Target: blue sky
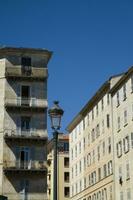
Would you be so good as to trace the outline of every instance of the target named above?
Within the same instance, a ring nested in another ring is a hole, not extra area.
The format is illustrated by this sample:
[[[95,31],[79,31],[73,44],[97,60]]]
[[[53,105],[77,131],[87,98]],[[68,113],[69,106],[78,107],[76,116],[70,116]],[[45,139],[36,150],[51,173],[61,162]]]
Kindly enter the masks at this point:
[[[44,48],[53,51],[53,56],[49,64],[48,97],[50,107],[53,100],[59,100],[61,105],[65,112],[63,118],[62,127],[62,131],[64,131],[67,125],[87,102],[100,86],[107,79],[112,75],[126,71],[129,67],[133,65],[133,0],[51,0],[1,0],[0,3],[0,44],[11,46],[15,46]]]

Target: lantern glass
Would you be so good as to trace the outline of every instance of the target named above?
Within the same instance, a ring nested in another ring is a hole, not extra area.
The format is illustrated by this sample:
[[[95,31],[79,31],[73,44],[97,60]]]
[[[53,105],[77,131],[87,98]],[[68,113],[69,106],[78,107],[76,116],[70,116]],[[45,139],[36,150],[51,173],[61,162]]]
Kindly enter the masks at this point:
[[[56,130],[60,129],[61,125],[61,118],[64,112],[59,106],[58,103],[60,102],[56,101],[55,100],[54,105],[51,109],[50,108],[48,112],[51,120],[51,128],[55,130]]]

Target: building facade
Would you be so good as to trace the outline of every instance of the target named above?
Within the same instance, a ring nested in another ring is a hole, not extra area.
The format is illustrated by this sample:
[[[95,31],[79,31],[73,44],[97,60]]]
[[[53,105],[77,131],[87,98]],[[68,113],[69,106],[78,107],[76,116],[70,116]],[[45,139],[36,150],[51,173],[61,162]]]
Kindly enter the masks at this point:
[[[67,129],[70,134],[69,141],[70,139],[70,196],[72,200],[130,200],[133,198],[133,194],[132,183],[133,185],[132,161],[131,154],[132,156],[133,136],[132,130],[133,128],[132,120],[133,114],[133,76],[133,66],[128,71],[128,72],[112,77],[102,85],[102,86],[83,108],[67,127]]]
[[[47,65],[52,53],[43,49],[0,47],[0,112],[1,113],[0,122],[0,194],[8,197],[9,200],[47,200],[47,164],[46,166],[47,158],[46,150],[47,138],[47,78],[48,74]]]
[[[58,139],[58,151],[57,160],[58,158],[57,165],[57,170],[58,168],[57,177],[57,182],[58,193],[57,191],[58,200],[66,200],[70,199],[69,192],[70,194],[69,183],[69,135],[59,134]],[[49,141],[47,149],[48,153],[47,157],[48,163],[48,179],[47,177],[48,182],[48,186],[47,190],[48,196],[48,200],[53,200],[53,175],[54,165],[53,167],[54,158],[53,139],[50,141]]]
[[[130,68],[122,77],[115,86],[111,90],[113,110],[113,124],[114,146],[114,159],[115,161],[114,166],[115,194],[115,199],[122,200],[132,200],[133,198],[133,161],[132,157],[133,153],[133,68]]]

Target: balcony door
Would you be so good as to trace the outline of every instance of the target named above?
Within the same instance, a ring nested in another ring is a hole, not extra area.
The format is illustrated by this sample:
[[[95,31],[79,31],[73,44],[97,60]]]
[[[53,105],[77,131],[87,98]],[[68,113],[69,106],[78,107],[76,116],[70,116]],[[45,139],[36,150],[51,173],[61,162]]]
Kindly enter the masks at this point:
[[[21,88],[21,104],[27,106],[29,106],[30,102],[30,86],[26,85],[22,85]]]
[[[30,156],[30,148],[28,147],[22,147],[20,150],[20,167],[23,169],[29,169],[31,165]]]
[[[20,185],[20,199],[23,200],[28,200],[29,184],[29,181],[27,180],[21,180]]]
[[[26,135],[30,134],[31,122],[31,118],[26,116],[25,117],[21,117],[21,135],[23,135],[28,136]]]

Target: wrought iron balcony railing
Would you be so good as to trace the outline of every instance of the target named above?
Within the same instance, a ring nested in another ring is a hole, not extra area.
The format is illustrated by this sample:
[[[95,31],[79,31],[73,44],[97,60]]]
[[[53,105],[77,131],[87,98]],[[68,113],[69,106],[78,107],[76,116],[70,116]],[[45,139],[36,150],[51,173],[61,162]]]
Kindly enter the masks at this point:
[[[48,104],[47,106],[47,100],[45,99],[27,98],[18,97],[14,98],[5,98],[5,106],[8,107],[18,107],[33,108],[47,108]]]
[[[4,161],[3,166],[5,171],[14,171],[18,170],[25,171],[31,171],[29,170],[36,171],[46,171],[47,169],[47,162],[42,160],[33,161],[29,160],[31,161],[25,161],[18,160],[14,161]]]
[[[30,79],[28,78],[37,79],[42,79],[42,80],[46,78],[47,78],[48,74],[48,72],[47,68],[35,67],[29,66],[25,66],[19,65],[15,66],[10,64],[11,65],[7,65],[6,68],[6,70],[5,74],[6,76],[11,78],[15,77],[18,78],[16,77],[21,78],[26,78]]]
[[[22,130],[19,128],[17,129],[5,129],[4,132],[4,138],[7,139],[24,139],[37,140],[35,141],[42,140],[46,140],[47,138],[47,132],[44,131],[43,135],[42,133],[40,134],[35,130],[30,129],[28,130]]]

